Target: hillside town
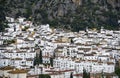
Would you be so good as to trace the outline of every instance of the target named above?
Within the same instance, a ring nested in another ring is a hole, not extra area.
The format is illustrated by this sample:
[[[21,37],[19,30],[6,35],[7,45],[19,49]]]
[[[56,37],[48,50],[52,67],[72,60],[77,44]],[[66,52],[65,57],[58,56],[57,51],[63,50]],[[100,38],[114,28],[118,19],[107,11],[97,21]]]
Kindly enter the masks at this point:
[[[51,28],[49,24],[43,25],[37,25],[32,23],[34,22],[30,21],[29,21],[22,17],[20,17],[16,19],[9,17],[5,17],[8,21],[8,25],[9,27],[5,29],[5,31],[0,33],[0,78],[39,78],[40,73],[41,74],[46,74],[50,75],[51,78],[70,78],[71,72],[73,76],[73,78],[83,78],[83,70],[85,70],[90,73],[90,77],[93,78],[118,78],[118,77],[115,73],[114,74],[116,65],[118,65],[119,67],[120,61],[120,31],[106,30],[102,26],[100,30],[94,29],[96,28],[91,29],[87,28],[83,31],[75,32],[68,31],[68,30]]]

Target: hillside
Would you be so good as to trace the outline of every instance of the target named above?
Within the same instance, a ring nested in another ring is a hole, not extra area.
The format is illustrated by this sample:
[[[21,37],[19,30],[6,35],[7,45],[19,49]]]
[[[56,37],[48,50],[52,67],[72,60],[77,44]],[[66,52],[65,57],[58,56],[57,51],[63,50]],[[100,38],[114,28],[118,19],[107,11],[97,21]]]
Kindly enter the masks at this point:
[[[118,29],[118,21],[120,18],[120,1],[118,0],[6,0],[6,1],[4,5],[2,1],[5,1],[5,0],[0,0],[0,7],[6,7],[7,9],[5,12],[5,15],[2,14],[2,17],[6,15],[7,16],[13,17],[16,18],[20,16],[23,16],[32,21],[38,24],[44,24],[49,23],[52,27],[56,27],[69,29],[73,31],[77,31],[82,30],[87,27],[92,28],[97,28],[99,29],[102,25],[104,28],[111,29]],[[0,9],[0,10],[4,11],[5,10]]]

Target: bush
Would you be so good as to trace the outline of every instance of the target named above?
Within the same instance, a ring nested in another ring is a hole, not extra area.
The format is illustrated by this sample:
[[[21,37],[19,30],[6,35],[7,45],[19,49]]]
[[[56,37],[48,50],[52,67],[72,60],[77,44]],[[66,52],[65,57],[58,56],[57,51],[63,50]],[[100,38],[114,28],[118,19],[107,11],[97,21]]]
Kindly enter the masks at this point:
[[[40,73],[39,78],[51,78],[50,75],[46,74],[41,74]]]

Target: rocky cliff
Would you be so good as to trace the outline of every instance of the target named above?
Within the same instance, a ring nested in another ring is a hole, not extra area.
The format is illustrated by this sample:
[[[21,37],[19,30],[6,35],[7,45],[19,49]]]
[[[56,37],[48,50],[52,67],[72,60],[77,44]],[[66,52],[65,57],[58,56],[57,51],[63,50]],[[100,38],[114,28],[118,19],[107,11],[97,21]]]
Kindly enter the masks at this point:
[[[83,28],[88,27],[92,28],[95,27],[100,28],[98,27],[103,26],[106,28],[111,29],[115,29],[118,25],[117,21],[120,19],[120,0],[6,0],[6,4],[5,5],[8,9],[8,11],[6,11],[6,15],[9,16],[17,18],[19,16],[23,16],[31,20],[39,24],[40,23],[48,23],[52,25],[50,26],[59,27],[57,26],[62,27],[73,30],[74,31],[78,31],[81,29],[85,29]],[[30,19],[28,18],[31,17],[34,19]]]

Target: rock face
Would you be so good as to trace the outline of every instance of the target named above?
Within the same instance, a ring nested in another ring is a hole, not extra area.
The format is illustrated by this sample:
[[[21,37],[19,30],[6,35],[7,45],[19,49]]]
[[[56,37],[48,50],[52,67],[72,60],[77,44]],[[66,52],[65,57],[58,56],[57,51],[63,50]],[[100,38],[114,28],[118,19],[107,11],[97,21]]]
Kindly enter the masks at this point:
[[[82,5],[82,0],[73,0],[71,1],[78,5]]]
[[[120,0],[107,0],[107,2],[111,5],[113,5],[111,6],[115,8],[116,7],[120,7]]]
[[[7,7],[8,6],[10,10],[11,11],[7,13],[9,17],[10,16],[17,17],[18,15],[27,16],[27,17],[32,16],[37,18],[35,19],[42,19],[43,16],[44,18],[44,14],[41,13],[44,12],[45,12],[47,16],[48,19],[52,19],[61,17],[65,16],[68,12],[69,11],[74,12],[77,6],[82,4],[81,1],[82,0],[71,0],[73,1],[69,0],[9,0],[7,1],[8,3]]]
[[[56,25],[60,24],[70,25],[70,27],[72,22],[76,20],[77,17],[77,20],[79,16],[80,21],[83,21],[83,19],[88,20],[87,19],[96,25],[99,25],[99,22],[102,21],[101,23],[103,23],[109,25],[108,23],[111,21],[115,23],[119,17],[120,4],[120,0],[5,0],[7,1],[6,6],[7,6],[9,10],[6,12],[7,16],[17,17],[20,16],[24,16],[28,18],[31,17],[35,18],[33,19],[32,20],[38,23],[51,23],[52,25]],[[117,19],[115,19],[110,20],[112,17],[112,12],[114,17],[115,18],[117,17]],[[89,23],[90,22],[86,21],[85,23]],[[86,13],[86,12],[90,12],[91,13]],[[102,20],[104,17],[104,21]],[[95,20],[96,20],[98,21],[96,22]],[[92,18],[96,18],[94,19]],[[111,23],[110,25],[112,25]],[[113,21],[114,20],[116,21]]]
[[[105,3],[105,6],[108,2],[112,7],[116,8],[114,7],[120,7],[119,2],[120,4],[120,1],[118,0],[103,0],[105,1],[101,0],[7,0],[7,5],[10,9],[10,12],[8,12],[9,17],[10,16],[16,16],[16,14],[21,15],[23,15],[27,13],[28,12],[29,14],[28,15],[30,16],[35,14],[36,10],[38,11],[38,10],[40,11],[42,9],[46,10],[49,16],[52,15],[54,15],[50,17],[54,17],[52,18],[56,17],[54,18],[59,17],[66,15],[70,10],[72,13],[76,10],[77,7],[82,5],[83,3],[83,1],[87,3],[89,1],[93,2],[94,3],[98,3],[102,2],[100,3]],[[40,15],[36,15],[40,17],[41,17],[41,13]],[[40,13],[39,11],[38,13]]]

